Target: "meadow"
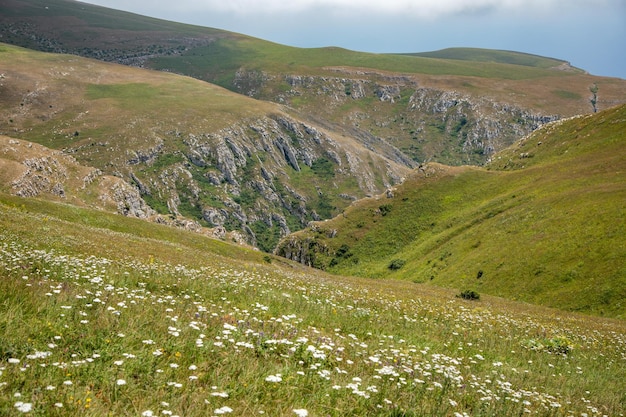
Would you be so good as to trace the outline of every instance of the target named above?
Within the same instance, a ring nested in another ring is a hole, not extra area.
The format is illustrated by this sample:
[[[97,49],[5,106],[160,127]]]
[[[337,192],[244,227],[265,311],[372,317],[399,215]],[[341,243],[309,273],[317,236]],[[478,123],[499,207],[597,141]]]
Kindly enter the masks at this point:
[[[237,415],[300,416],[418,416],[422,415],[471,416],[516,415],[565,416],[623,415],[626,404],[626,327],[623,321],[594,318],[483,296],[478,302],[458,299],[452,291],[407,282],[335,277],[254,252],[179,231],[168,236],[165,227],[125,218],[123,228],[114,223],[120,216],[41,201],[2,196],[0,230],[0,415],[93,416],[125,415],[152,416]]]

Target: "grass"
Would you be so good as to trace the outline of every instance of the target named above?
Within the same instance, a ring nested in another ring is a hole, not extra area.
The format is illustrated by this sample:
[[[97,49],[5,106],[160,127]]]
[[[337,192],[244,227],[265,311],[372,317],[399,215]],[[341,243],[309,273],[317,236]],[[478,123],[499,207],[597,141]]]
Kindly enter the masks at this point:
[[[231,37],[218,40],[206,47],[196,48],[184,53],[182,57],[160,57],[152,60],[150,65],[156,69],[165,69],[199,78],[206,79],[228,88],[232,88],[232,81],[236,71],[243,68],[274,73],[289,73],[317,75],[327,73],[326,67],[349,67],[408,74],[448,75],[516,80],[535,79],[545,77],[563,77],[571,74],[551,70],[542,65],[521,65],[510,62],[495,62],[487,65],[482,61],[461,61],[452,59],[434,59],[425,57],[396,54],[376,54],[353,51],[335,47],[311,48],[295,48],[247,37]]]
[[[437,51],[412,54],[416,56],[433,58],[458,60],[488,63],[500,63],[547,69],[554,68],[565,63],[565,61],[551,58],[511,51],[483,49],[475,48],[449,48]],[[581,70],[574,69],[577,73]]]
[[[0,342],[0,412],[12,416],[28,410],[35,415],[250,415],[321,415],[493,415],[534,414],[543,416],[620,415],[625,408],[624,322],[556,312],[481,295],[480,301],[463,301],[452,292],[399,281],[376,282],[357,278],[333,277],[274,259],[271,266],[257,254],[192,234],[147,223],[46,202],[0,195],[0,272],[0,327],[5,335]],[[214,253],[215,247],[228,246],[232,252]]]
[[[624,318],[626,277],[622,260],[625,255],[621,237],[624,233],[624,175],[623,130],[626,108],[622,106],[600,113],[594,117],[583,117],[552,125],[536,133],[496,156],[488,168],[465,167],[455,168],[432,164],[414,174],[395,190],[393,199],[382,196],[357,202],[340,216],[302,232],[299,239],[325,249],[314,253],[316,264],[334,273],[376,278],[394,278],[464,290],[468,287],[479,292],[565,309]],[[397,260],[405,262],[401,268],[390,269],[389,264]],[[330,239],[329,230],[336,231]],[[345,257],[347,247],[351,256]]]

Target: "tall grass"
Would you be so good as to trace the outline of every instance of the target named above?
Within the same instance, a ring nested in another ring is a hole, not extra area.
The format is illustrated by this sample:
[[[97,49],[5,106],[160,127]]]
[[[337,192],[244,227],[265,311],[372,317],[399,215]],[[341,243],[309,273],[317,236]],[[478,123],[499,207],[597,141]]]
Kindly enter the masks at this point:
[[[620,415],[624,409],[626,340],[624,322],[595,320],[483,297],[479,303],[456,299],[452,293],[403,282],[381,282],[329,276],[293,265],[224,257],[208,250],[200,255],[194,243],[184,243],[194,234],[163,236],[161,228],[147,223],[139,236],[132,227],[123,232],[112,231],[113,224],[85,224],[70,215],[62,219],[66,206],[57,206],[57,215],[42,214],[27,199],[22,207],[5,198],[0,210],[3,219],[0,235],[0,330],[0,414],[67,415],[313,415],[456,415]],[[21,233],[26,223],[33,233]]]

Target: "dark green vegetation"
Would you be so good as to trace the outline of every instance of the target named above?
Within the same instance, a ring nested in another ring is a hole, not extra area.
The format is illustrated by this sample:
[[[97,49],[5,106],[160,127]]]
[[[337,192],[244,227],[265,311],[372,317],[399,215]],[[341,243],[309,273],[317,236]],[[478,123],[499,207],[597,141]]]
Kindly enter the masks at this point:
[[[626,313],[626,278],[624,237],[626,233],[626,153],[626,105],[593,115],[580,117],[550,125],[496,155],[485,168],[452,168],[432,163],[419,170],[393,191],[393,199],[383,196],[357,202],[341,216],[290,237],[283,242],[284,248],[293,248],[301,244],[315,249],[313,264],[333,272],[375,278],[395,278],[462,289],[473,288],[479,292],[572,310],[623,318]],[[331,239],[327,230],[336,230]]]

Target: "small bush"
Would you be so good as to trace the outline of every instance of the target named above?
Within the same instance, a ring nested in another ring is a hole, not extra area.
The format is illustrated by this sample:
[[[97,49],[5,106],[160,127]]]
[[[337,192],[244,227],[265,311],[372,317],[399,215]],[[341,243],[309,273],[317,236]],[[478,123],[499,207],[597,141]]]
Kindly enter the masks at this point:
[[[465,290],[456,296],[460,298],[468,300],[477,300],[481,299],[479,293],[473,290]]]
[[[398,270],[402,268],[404,266],[405,262],[404,260],[400,259],[393,259],[388,266],[389,269],[392,270]]]
[[[382,216],[385,216],[390,213],[392,206],[389,204],[386,204],[379,206],[379,211]]]
[[[340,258],[345,256],[348,257],[350,257],[348,255],[350,248],[348,245],[344,244],[342,244],[338,250],[336,252],[336,257]]]

